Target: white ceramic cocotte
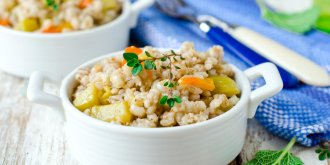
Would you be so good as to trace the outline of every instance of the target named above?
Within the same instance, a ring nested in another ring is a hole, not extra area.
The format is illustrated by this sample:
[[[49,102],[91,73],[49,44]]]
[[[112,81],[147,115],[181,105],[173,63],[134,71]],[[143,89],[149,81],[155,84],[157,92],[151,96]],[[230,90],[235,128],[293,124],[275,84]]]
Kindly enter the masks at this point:
[[[0,26],[0,43],[1,47],[0,52],[0,69],[15,75],[26,77],[30,76],[31,73],[36,70],[42,71],[52,76],[52,80],[60,80],[73,69],[82,63],[93,58],[115,51],[121,50],[127,46],[129,35],[129,30],[135,26],[137,21],[138,15],[142,10],[152,5],[154,0],[139,0],[132,4],[131,4],[129,0],[123,0],[123,7],[121,15],[111,22],[106,24],[89,30],[65,33],[53,34],[28,33],[10,29]]]
[[[249,69],[243,72],[234,66],[235,75],[235,79],[241,91],[240,101],[230,110],[220,116],[214,118],[200,123],[184,126],[161,128],[139,128],[112,124],[99,120],[93,118],[81,112],[73,106],[70,99],[73,91],[77,84],[74,77],[79,68],[91,67],[100,60],[114,56],[120,57],[123,52],[118,52],[110,55],[97,58],[82,65],[73,71],[65,77],[60,88],[60,97],[43,92],[43,85],[45,77],[39,72],[35,72],[31,75],[27,93],[29,100],[55,108],[63,117],[65,121],[66,135],[72,153],[79,162],[86,165],[164,165],[225,165],[234,159],[240,152],[243,146],[245,138],[248,118],[253,117],[260,102],[276,94],[281,90],[283,85],[277,69],[273,64],[269,63],[262,64]],[[265,85],[251,92],[250,82],[260,77],[265,79]]]

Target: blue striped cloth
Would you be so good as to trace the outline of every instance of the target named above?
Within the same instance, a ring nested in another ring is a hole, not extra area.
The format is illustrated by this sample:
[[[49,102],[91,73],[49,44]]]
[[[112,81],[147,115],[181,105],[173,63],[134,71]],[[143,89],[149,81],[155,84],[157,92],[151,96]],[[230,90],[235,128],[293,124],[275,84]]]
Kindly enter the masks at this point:
[[[293,89],[285,89],[279,94],[263,102],[259,107],[255,117],[267,130],[274,134],[288,140],[295,136],[297,137],[297,141],[303,145],[308,146],[312,146],[319,143],[321,138],[325,138],[330,139],[330,87],[324,88],[308,86],[302,84]],[[274,27],[261,19],[259,10],[254,0],[186,0],[187,3],[201,14],[207,14],[215,16],[230,23],[243,26],[250,28],[283,44],[322,66],[330,73],[330,36],[316,31],[311,32],[304,36],[297,35]],[[197,50],[205,50],[214,44],[194,24],[170,18],[162,14],[154,6],[141,14],[138,25],[133,31],[132,36],[134,40],[146,45],[150,45],[158,47],[163,47],[178,48],[183,41],[193,41]],[[244,63],[227,52],[225,52],[225,60],[244,70],[248,67]]]

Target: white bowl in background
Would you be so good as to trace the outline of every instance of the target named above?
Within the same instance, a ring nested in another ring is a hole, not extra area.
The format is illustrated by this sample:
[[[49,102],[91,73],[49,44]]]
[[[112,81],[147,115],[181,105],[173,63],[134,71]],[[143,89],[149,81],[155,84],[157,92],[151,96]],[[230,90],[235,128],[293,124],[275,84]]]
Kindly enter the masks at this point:
[[[67,140],[72,153],[79,162],[88,165],[156,165],[225,165],[234,159],[240,152],[244,144],[248,119],[253,117],[260,102],[276,94],[281,90],[283,85],[278,71],[274,64],[266,63],[248,69],[244,72],[232,66],[235,72],[235,80],[241,91],[240,101],[230,110],[219,116],[200,123],[182,126],[159,128],[140,128],[111,124],[91,117],[83,113],[74,107],[70,99],[73,92],[77,84],[74,77],[79,69],[93,66],[96,63],[105,58],[121,56],[123,52],[117,52],[109,55],[100,57],[92,60],[80,66],[66,76],[62,82],[60,89],[60,97],[43,92],[43,85],[45,77],[39,72],[34,72],[31,76],[28,86],[27,95],[30,101],[49,106],[55,108],[63,117],[65,124]],[[261,77],[265,79],[265,85],[256,89],[251,91],[250,83],[254,80]],[[48,78],[53,75],[47,75]]]
[[[136,26],[138,15],[142,10],[152,5],[154,0],[139,0],[132,4],[131,5],[130,0],[123,0],[123,4],[122,13],[114,20],[108,23],[88,30],[54,34],[30,33],[15,30],[3,27],[0,26],[0,70],[2,70],[18,76],[26,77],[30,76],[33,71],[38,70],[52,76],[51,80],[56,81],[60,80],[73,69],[82,63],[93,58],[115,51],[121,50],[127,46],[129,37],[129,30]]]

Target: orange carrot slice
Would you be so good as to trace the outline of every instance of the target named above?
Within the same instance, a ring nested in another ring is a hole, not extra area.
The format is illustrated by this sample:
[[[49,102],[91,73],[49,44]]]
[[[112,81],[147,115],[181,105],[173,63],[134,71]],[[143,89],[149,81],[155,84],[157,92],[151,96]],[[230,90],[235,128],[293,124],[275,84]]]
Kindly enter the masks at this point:
[[[71,29],[72,27],[70,23],[67,22],[63,23],[59,25],[54,25],[50,26],[47,28],[41,31],[44,33],[60,33],[64,30],[63,29],[67,28],[65,29]]]
[[[9,20],[5,19],[1,20],[0,21],[0,26],[9,26],[10,24]]]
[[[41,31],[44,33],[61,33],[62,31],[62,27],[60,26],[49,26],[49,27]]]
[[[84,8],[85,8],[90,5],[93,1],[94,0],[81,0],[80,5],[79,3],[79,7],[83,9]]]
[[[127,62],[124,58],[121,63],[121,66],[124,66]]]
[[[211,91],[215,89],[215,86],[213,80],[210,78],[206,78],[204,79],[196,77],[184,77],[180,78],[178,82],[179,82],[179,85],[189,85],[197,87],[203,89]]]
[[[130,46],[126,48],[125,51],[127,53],[134,53],[138,55],[142,53],[143,51],[143,50],[137,47],[133,46]]]
[[[130,47],[125,48],[125,53],[134,53],[138,55],[142,53],[143,51],[143,50],[137,47],[133,46],[128,46]],[[121,64],[121,66],[124,66],[126,64],[126,60],[124,58]]]

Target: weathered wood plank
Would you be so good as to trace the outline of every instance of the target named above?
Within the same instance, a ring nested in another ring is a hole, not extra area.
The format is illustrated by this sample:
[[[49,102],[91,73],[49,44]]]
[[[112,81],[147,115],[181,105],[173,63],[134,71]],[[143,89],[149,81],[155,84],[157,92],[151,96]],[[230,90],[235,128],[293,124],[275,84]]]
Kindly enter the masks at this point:
[[[0,72],[0,164],[9,165],[23,164],[44,165],[44,164],[51,165],[63,164],[68,165],[78,165],[77,161],[72,157],[66,143],[64,130],[62,121],[57,114],[50,109],[44,106],[32,104],[25,98],[25,92],[27,80],[19,78]],[[237,165],[252,158],[256,151],[260,149],[278,149],[284,147],[287,142],[276,137],[270,134],[254,120],[250,120],[245,145],[240,155],[231,165]],[[317,156],[314,152],[314,148],[307,148],[296,145],[293,150],[307,165],[327,165],[325,161],[322,162],[317,160]],[[45,88],[48,91],[53,93],[57,91],[56,86],[47,84]]]
[[[25,97],[25,91],[27,80],[14,77],[0,72],[0,164],[12,165],[17,164],[25,164],[42,165],[47,164],[51,165],[64,164],[73,165],[77,164],[76,160],[72,158],[67,147],[62,122],[58,116],[48,108],[40,105],[31,104]],[[57,91],[54,86],[49,85],[45,88],[52,92]]]

